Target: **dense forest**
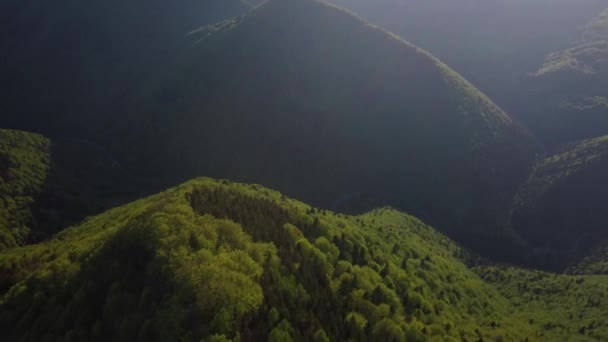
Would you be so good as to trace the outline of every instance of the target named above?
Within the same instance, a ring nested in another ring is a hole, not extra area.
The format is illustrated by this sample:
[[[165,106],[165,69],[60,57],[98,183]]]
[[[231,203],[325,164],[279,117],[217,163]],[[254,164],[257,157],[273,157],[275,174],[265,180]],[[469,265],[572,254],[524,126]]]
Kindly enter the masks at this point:
[[[3,341],[597,341],[608,339],[608,207],[608,93],[608,4],[603,0],[279,0],[79,1],[7,0],[0,2],[0,75],[0,326]]]
[[[88,219],[42,244],[6,251],[0,264],[2,299],[0,303],[0,326],[8,338],[26,341],[59,340],[118,341],[151,340],[215,341],[240,340],[299,341],[359,340],[363,341],[488,340],[583,340],[607,335],[608,329],[604,317],[608,285],[606,276],[560,276],[508,267],[490,266],[414,217],[384,207],[360,216],[343,215],[305,205],[261,186],[200,179]]]

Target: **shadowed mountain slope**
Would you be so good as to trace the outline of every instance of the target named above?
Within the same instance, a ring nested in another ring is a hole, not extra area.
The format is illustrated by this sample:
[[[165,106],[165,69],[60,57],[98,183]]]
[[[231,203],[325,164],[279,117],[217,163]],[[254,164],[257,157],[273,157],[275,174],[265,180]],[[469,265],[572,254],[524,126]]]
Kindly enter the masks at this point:
[[[129,103],[133,93],[156,76],[157,72],[171,59],[184,36],[197,27],[245,13],[257,1],[225,0],[178,0],[174,1],[154,0],[97,0],[89,1],[63,0],[55,1],[33,0],[29,1],[3,0],[0,7],[4,19],[0,23],[0,72],[3,76],[0,98],[0,127],[36,131],[53,138],[87,138],[97,133],[109,114]]]
[[[604,61],[605,39],[600,37],[605,33],[603,14],[598,15],[606,6],[606,0],[583,0],[579,1],[561,0],[399,0],[331,0],[336,4],[352,10],[374,23],[384,27],[434,54],[472,82],[504,109],[527,125],[549,149],[561,144],[606,134],[606,108],[601,102],[593,99],[606,89],[605,78],[599,74],[591,75],[587,72],[598,62]],[[542,75],[534,75],[546,58],[546,63],[541,70]],[[590,19],[596,16],[595,20],[587,24]],[[568,64],[574,67],[569,72]],[[549,69],[557,72],[547,73]]]
[[[47,238],[68,225],[78,222],[87,215],[98,213],[110,207],[124,202],[142,194],[143,186],[134,181],[108,153],[98,147],[82,141],[52,141],[39,135],[20,131],[0,129],[0,250],[38,241]]]
[[[606,227],[608,198],[604,186],[608,180],[608,137],[601,137],[573,144],[552,156],[540,161],[528,182],[519,190],[512,219],[514,229],[538,251],[533,262],[538,266],[562,270],[578,259],[584,256],[608,238]]]
[[[369,25],[348,13],[321,2],[308,0],[269,1],[242,18],[194,31],[190,36],[192,44],[183,50],[171,69],[144,93],[140,93],[133,105],[116,121],[116,136],[126,137],[113,147],[126,155],[141,157],[131,159],[133,167],[163,174],[166,179],[186,179],[199,174],[263,183],[315,204],[350,211],[357,211],[384,204],[404,208],[441,227],[466,235],[465,230],[483,232],[502,223],[516,186],[525,178],[534,156],[534,148],[529,136],[489,99],[455,72],[426,52],[381,29]]]
[[[194,30],[190,27],[202,14],[191,1],[164,11],[162,4],[152,3],[136,18],[131,15],[137,8],[136,3],[59,3],[63,11],[48,12],[42,4],[30,3],[29,11],[39,10],[46,22],[55,23],[42,35],[32,23],[32,38],[8,40],[8,58],[19,65],[7,78],[22,85],[10,86],[1,105],[18,108],[11,117],[50,132],[55,140],[82,137],[110,153],[135,177],[169,185],[203,175],[260,183],[274,187],[294,197],[341,211],[358,212],[387,204],[410,211],[476,249],[504,259],[520,253],[511,251],[512,235],[504,229],[513,195],[518,185],[526,178],[536,153],[531,137],[492,101],[454,71],[428,53],[338,8],[313,0],[268,1],[244,16]],[[29,26],[18,20],[19,33]],[[39,59],[48,51],[50,60]],[[78,25],[82,19],[90,25]],[[37,86],[42,93],[30,89]]]

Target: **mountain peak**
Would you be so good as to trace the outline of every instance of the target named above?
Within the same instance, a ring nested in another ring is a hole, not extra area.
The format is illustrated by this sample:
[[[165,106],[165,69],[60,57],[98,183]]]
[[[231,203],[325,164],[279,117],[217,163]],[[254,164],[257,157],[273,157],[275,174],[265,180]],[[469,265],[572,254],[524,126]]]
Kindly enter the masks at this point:
[[[147,119],[158,117],[157,128],[142,127],[139,132],[129,132],[134,141],[127,144],[150,152],[142,161],[163,160],[162,165],[151,165],[145,170],[162,170],[168,177],[184,179],[203,174],[265,184],[317,205],[349,212],[386,204],[418,214],[442,228],[473,227],[470,221],[481,222],[478,213],[501,211],[497,208],[488,209],[488,202],[505,208],[520,178],[524,179],[534,154],[529,136],[486,96],[457,73],[428,53],[384,30],[371,25],[349,12],[316,0],[274,0],[225,25],[193,34],[196,41],[166,78],[157,80],[160,88],[142,101],[152,109]],[[445,169],[455,170],[448,177],[443,174]],[[150,141],[162,143],[159,147],[151,146]],[[158,153],[167,150],[167,156]]]

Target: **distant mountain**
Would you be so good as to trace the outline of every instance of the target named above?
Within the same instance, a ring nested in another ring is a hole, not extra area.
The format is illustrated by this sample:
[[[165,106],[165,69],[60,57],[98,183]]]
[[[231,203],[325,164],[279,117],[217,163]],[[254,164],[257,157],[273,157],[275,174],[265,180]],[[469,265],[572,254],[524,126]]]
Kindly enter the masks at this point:
[[[53,137],[88,137],[104,123],[107,116],[128,103],[131,96],[154,77],[172,57],[179,43],[188,32],[198,27],[243,14],[259,1],[231,0],[179,0],[175,1],[153,0],[101,0],[85,1],[65,0],[53,1],[33,0],[29,1],[3,0],[0,4],[3,19],[0,23],[0,72],[3,76],[0,86],[0,127],[34,130]]]
[[[534,74],[531,80],[530,109],[530,125],[532,129],[542,134],[549,143],[565,143],[608,134],[608,7],[582,28],[579,39],[568,48],[550,54],[543,65]]]
[[[0,130],[0,250],[17,246],[47,238],[62,229],[81,220],[87,215],[99,213],[111,206],[117,205],[140,195],[142,186],[131,179],[106,152],[85,142],[67,141],[51,141],[37,134],[8,130]]]
[[[271,185],[293,196],[339,210],[356,211],[387,204],[406,209],[468,241],[481,241],[478,234],[494,234],[493,229],[506,220],[508,208],[517,185],[526,178],[535,153],[530,136],[489,99],[455,72],[426,52],[337,8],[312,0],[269,1],[244,17],[194,31],[189,37],[193,43],[182,50],[171,68],[165,71],[112,120],[114,130],[107,142],[134,169],[172,181],[203,175],[222,177]]]
[[[608,219],[606,207],[608,196],[603,185],[608,183],[608,137],[604,136],[574,144],[540,162],[536,167],[532,176],[519,192],[512,220],[514,229],[537,251],[532,262],[535,266],[548,267],[558,270],[562,270],[571,265],[579,259],[588,255],[593,249],[601,247],[602,243],[608,239],[608,234],[605,223]]]
[[[608,239],[604,239],[602,242],[593,244],[596,246],[591,250],[586,252],[583,257],[570,265],[565,272],[569,274],[575,274],[582,275],[580,274],[595,275],[608,275]]]
[[[0,328],[6,341],[30,341],[68,339],[95,341],[225,341],[232,340],[305,341],[376,340],[403,341],[492,339],[497,340],[584,340],[606,336],[608,325],[602,318],[608,309],[606,277],[596,276],[559,276],[504,267],[487,266],[467,267],[464,262],[475,260],[472,255],[415,218],[385,207],[361,216],[347,216],[317,209],[257,185],[198,179],[151,197],[109,211],[66,230],[47,243],[14,249],[0,255]]]
[[[492,98],[497,100],[501,106],[508,106],[516,84],[525,78],[526,74],[534,70],[545,55],[562,47],[570,41],[578,38],[576,30],[606,5],[604,0],[582,0],[574,2],[569,0],[537,0],[533,1],[519,0],[370,0],[331,0],[331,2],[355,12],[373,23],[384,27],[434,54],[464,76]]]
[[[604,72],[605,62],[606,45],[608,40],[608,7],[598,15],[582,28],[581,38],[578,42],[577,46],[550,54],[547,59],[546,63],[536,73],[537,76],[546,76],[555,73],[566,73],[570,72],[593,75]]]
[[[375,24],[386,28],[432,53],[457,71],[488,95],[500,106],[528,126],[549,149],[563,143],[593,137],[581,132],[587,130],[594,134],[601,129],[592,127],[595,123],[605,127],[605,107],[598,106],[593,97],[600,94],[587,94],[590,88],[602,89],[600,83],[596,86],[589,84],[589,77],[581,75],[571,80],[569,88],[588,95],[574,97],[569,94],[563,94],[563,81],[572,76],[544,77],[544,83],[532,76],[550,53],[563,49],[577,41],[573,46],[581,45],[579,29],[606,7],[606,0],[533,0],[401,0],[331,0],[336,4],[352,10]],[[596,42],[598,34],[602,33],[601,18],[586,28],[586,40]],[[593,53],[598,47],[604,50],[605,44],[598,42],[588,48],[586,53]],[[547,63],[552,65],[560,55],[573,53],[578,47],[571,51],[553,55]],[[551,100],[551,107],[545,104]]]

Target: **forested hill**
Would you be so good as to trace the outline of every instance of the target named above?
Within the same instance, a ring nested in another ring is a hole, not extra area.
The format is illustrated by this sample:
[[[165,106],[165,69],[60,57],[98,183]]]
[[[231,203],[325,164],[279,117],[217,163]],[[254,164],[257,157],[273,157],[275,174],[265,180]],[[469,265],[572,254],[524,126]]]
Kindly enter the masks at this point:
[[[584,341],[607,335],[608,327],[605,321],[608,285],[604,276],[562,276],[494,266],[466,267],[477,258],[417,219],[386,207],[360,216],[347,216],[308,206],[260,186],[205,179],[198,179],[151,197],[109,211],[66,230],[48,242],[5,251],[0,259],[0,327],[5,341],[77,340],[98,341],[226,341],[230,340],[307,341],[373,340],[400,341],[555,340]]]
[[[243,17],[195,30],[189,37],[193,43],[182,50],[172,66],[135,98],[124,114],[120,112],[112,122],[116,130],[108,143],[136,168],[174,181],[205,175],[265,184],[312,203],[342,210],[357,211],[388,204],[411,211],[444,229],[450,229],[468,242],[481,240],[475,233],[493,235],[496,227],[506,220],[509,204],[518,184],[526,178],[536,152],[530,136],[488,98],[458,74],[426,52],[379,28],[370,25],[349,13],[322,2],[310,0],[269,1]]]

